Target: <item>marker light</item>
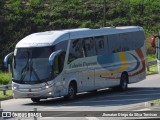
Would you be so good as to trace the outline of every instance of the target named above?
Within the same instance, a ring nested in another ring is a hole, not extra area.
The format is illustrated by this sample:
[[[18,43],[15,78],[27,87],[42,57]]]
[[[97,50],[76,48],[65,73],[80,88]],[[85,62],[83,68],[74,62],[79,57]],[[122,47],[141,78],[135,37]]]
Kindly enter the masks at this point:
[[[155,38],[156,37],[152,36],[151,41],[151,45],[154,49],[155,45]]]
[[[12,86],[13,90],[17,89],[17,87],[15,85],[13,88]]]

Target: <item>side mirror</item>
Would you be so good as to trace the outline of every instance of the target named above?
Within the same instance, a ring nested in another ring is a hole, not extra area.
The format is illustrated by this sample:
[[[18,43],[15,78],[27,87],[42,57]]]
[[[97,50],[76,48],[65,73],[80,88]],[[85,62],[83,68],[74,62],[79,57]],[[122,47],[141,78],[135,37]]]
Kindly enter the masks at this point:
[[[52,65],[53,65],[53,62],[56,56],[62,52],[62,50],[58,50],[54,52],[49,56],[49,64]]]
[[[151,41],[151,45],[154,49],[155,47],[155,36],[152,36]]]
[[[4,59],[4,64],[5,68],[8,68],[8,60],[14,53],[15,52],[10,52],[12,53],[7,54]]]

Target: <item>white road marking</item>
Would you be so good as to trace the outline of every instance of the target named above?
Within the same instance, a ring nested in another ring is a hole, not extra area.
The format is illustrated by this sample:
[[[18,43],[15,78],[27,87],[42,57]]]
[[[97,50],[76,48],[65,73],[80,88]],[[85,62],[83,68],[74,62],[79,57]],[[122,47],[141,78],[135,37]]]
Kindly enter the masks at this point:
[[[84,117],[88,120],[101,120],[96,117]]]

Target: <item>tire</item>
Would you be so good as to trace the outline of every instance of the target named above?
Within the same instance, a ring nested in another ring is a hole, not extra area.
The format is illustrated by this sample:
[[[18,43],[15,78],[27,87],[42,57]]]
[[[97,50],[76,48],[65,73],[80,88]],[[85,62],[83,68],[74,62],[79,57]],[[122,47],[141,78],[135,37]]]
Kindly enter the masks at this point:
[[[119,87],[121,91],[124,91],[128,89],[128,78],[127,74],[123,74],[121,75],[120,86]]]
[[[40,100],[40,98],[32,98],[30,99],[34,102],[39,102]]]
[[[76,87],[73,83],[70,83],[68,90],[68,95],[65,97],[69,100],[71,100],[75,99],[76,95],[76,90],[77,92]]]

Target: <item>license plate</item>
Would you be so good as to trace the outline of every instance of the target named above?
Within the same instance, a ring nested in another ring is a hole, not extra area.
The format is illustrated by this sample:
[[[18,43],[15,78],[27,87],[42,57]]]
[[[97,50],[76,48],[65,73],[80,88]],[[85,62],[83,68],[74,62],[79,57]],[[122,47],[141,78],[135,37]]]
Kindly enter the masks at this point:
[[[30,97],[33,97],[35,95],[33,94],[26,94]]]

